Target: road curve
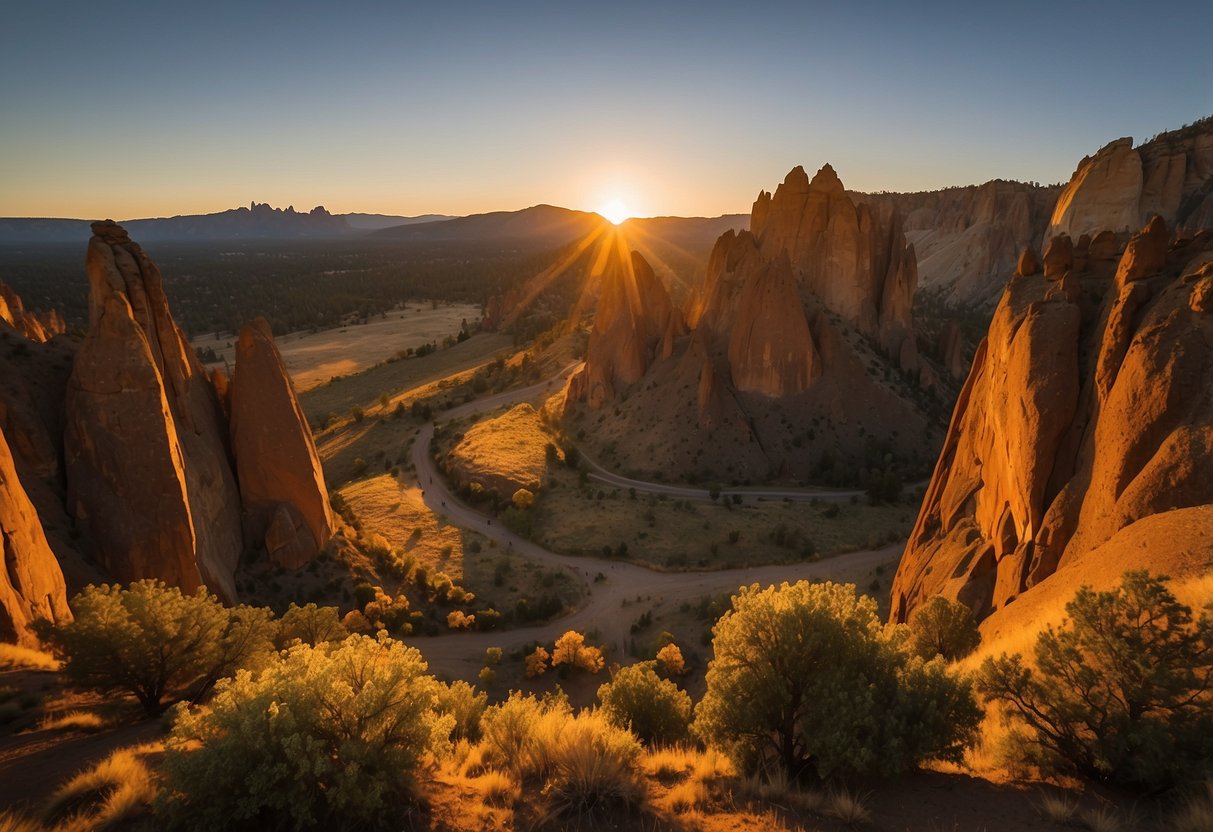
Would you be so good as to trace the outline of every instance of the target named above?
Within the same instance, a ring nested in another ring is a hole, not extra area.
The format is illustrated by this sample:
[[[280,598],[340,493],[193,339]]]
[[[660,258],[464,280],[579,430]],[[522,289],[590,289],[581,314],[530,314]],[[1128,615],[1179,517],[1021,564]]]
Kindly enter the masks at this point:
[[[484,649],[493,646],[512,651],[534,641],[549,643],[568,629],[597,631],[599,640],[615,650],[618,657],[624,658],[632,621],[643,612],[654,608],[660,612],[708,594],[736,591],[740,586],[802,580],[859,580],[876,566],[894,560],[903,546],[896,544],[877,550],[856,552],[816,562],[709,571],[660,572],[633,564],[588,556],[562,556],[514,534],[492,518],[464,504],[453,494],[430,454],[435,424],[421,426],[410,455],[426,506],[456,526],[478,532],[495,541],[499,551],[518,553],[544,566],[569,571],[588,586],[589,594],[576,610],[549,623],[496,632],[456,632],[432,637],[412,637],[406,640],[421,650],[434,672],[453,678],[473,679],[483,663]],[[528,387],[489,396],[445,411],[439,417],[448,420],[528,400],[552,389],[579,365],[571,364],[552,378]],[[709,499],[708,492],[618,478],[592,464],[591,476],[601,481],[695,500],[684,491]],[[759,489],[740,489],[746,498],[755,499],[805,494]],[[640,596],[643,600],[628,611],[623,606]]]

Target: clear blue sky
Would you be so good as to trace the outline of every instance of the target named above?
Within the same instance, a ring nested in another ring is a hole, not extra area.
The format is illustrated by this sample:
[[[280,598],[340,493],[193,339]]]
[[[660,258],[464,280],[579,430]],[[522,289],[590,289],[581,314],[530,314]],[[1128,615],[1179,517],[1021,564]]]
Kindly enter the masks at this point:
[[[636,214],[716,214],[747,210],[759,188],[772,188],[792,166],[832,162],[850,189],[917,190],[1003,178],[1046,181],[1066,180],[1081,157],[1118,136],[1146,137],[1213,112],[1213,69],[1209,1],[1145,3],[878,2],[820,3],[371,3],[10,2],[0,27],[0,215],[126,218],[215,211],[256,200],[305,209],[321,203],[333,211],[461,214],[550,203],[591,210],[617,198]]]

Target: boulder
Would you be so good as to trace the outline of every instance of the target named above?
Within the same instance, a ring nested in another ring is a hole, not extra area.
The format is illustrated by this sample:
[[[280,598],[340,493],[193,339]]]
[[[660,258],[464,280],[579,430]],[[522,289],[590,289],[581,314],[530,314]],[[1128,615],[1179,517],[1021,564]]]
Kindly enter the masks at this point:
[[[1121,258],[1116,274],[1116,283],[1122,285],[1155,274],[1165,266],[1169,237],[1165,222],[1156,215],[1145,228],[1131,238]]]

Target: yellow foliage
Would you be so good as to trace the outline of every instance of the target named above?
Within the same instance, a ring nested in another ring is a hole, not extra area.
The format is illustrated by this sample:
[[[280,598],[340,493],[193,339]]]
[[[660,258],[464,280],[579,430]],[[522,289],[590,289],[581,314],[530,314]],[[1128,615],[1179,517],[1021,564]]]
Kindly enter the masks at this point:
[[[533,652],[526,657],[525,662],[525,670],[527,678],[532,678],[543,675],[546,671],[550,655],[546,649],[542,646],[537,646]]]
[[[660,649],[655,656],[661,671],[668,676],[680,675],[686,672],[685,662],[680,649],[675,643],[671,642]]]
[[[595,647],[585,645],[584,636],[576,631],[568,631],[556,641],[554,651],[552,655],[552,666],[566,664],[573,668],[579,668],[595,674],[601,670],[604,664],[604,659],[600,650]]]

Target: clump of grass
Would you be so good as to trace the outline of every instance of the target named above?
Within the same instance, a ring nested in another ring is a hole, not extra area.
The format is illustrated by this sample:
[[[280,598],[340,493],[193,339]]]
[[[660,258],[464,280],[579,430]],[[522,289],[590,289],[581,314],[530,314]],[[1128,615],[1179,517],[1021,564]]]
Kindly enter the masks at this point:
[[[866,807],[864,798],[857,794],[841,789],[830,794],[825,800],[824,813],[846,824],[851,825],[870,822],[871,817],[870,811]]]
[[[549,802],[549,815],[581,821],[635,809],[643,801],[645,790],[639,766],[640,744],[631,733],[613,726],[600,713],[583,713],[566,720],[558,744],[546,744],[545,755],[550,768],[544,792]]]
[[[1176,832],[1206,832],[1213,829],[1213,780],[1206,782],[1205,794],[1195,794],[1188,797],[1177,812],[1170,818],[1171,828]]]
[[[70,829],[107,830],[116,828],[149,811],[157,791],[151,772],[140,756],[150,750],[149,745],[117,750],[97,765],[78,774],[58,789],[50,800],[44,815],[45,821]]]
[[[6,811],[0,813],[0,832],[44,832],[44,828],[34,820],[12,812]]]
[[[60,662],[47,652],[7,643],[0,643],[0,669],[29,669],[55,671],[60,670]]]
[[[1055,824],[1066,824],[1072,822],[1077,810],[1077,802],[1065,795],[1051,792],[1045,792],[1041,796],[1036,806],[1044,818]]]
[[[1119,832],[1122,828],[1122,820],[1118,813],[1111,806],[1103,805],[1097,808],[1088,809],[1079,813],[1079,820],[1091,832]]]
[[[654,749],[645,754],[642,760],[642,765],[645,771],[658,780],[667,784],[685,777],[697,763],[695,752],[681,746],[673,746]]]
[[[713,748],[708,748],[707,750],[694,756],[694,765],[692,769],[692,777],[697,780],[705,782],[714,782],[723,778],[733,776],[734,768],[729,758]]]
[[[707,802],[709,795],[707,787],[703,781],[697,780],[688,780],[674,786],[670,791],[669,796],[670,806],[675,812],[682,813],[701,807]]]
[[[42,721],[39,726],[41,730],[75,730],[89,732],[101,730],[106,727],[107,723],[100,715],[87,711],[71,711],[55,716],[49,716]]]
[[[497,805],[508,806],[514,805],[521,799],[522,793],[520,785],[507,774],[496,770],[489,770],[475,780],[475,784],[486,802]]]

